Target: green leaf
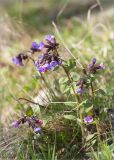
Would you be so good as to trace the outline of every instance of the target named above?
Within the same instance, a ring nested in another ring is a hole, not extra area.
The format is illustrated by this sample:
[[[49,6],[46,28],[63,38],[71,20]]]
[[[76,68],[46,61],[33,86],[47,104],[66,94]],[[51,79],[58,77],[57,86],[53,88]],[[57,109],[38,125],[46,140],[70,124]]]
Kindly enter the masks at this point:
[[[72,115],[64,115],[64,118],[70,120],[76,120],[76,117]]]
[[[33,112],[32,107],[29,106],[26,111],[26,115],[28,116],[32,116],[33,114]]]
[[[96,134],[90,134],[86,137],[86,141],[88,141],[92,139],[95,135]]]
[[[93,146],[96,142],[96,139],[95,139],[91,142],[92,144]]]
[[[70,102],[69,100],[69,103],[64,103],[68,105],[66,106],[70,106],[73,107],[77,105],[77,101],[76,103],[72,103],[72,101]]]
[[[89,79],[87,79],[86,83],[89,84],[91,83],[91,80]]]
[[[82,123],[81,119],[77,118],[77,121],[80,125]]]
[[[95,75],[91,74],[90,77],[90,79],[92,82],[95,81],[95,77],[96,79]]]
[[[38,115],[40,112],[40,107],[38,105],[34,105],[32,108],[34,115]]]
[[[114,148],[114,143],[109,146],[110,150],[113,150]]]
[[[63,85],[63,83],[60,87],[61,92],[64,93],[69,92],[70,91],[70,87],[66,84]]]
[[[105,96],[106,94],[106,92],[104,90],[100,89],[98,91],[101,95]]]
[[[76,64],[76,63],[75,59],[69,59],[68,61],[64,61],[63,64],[66,69],[66,70],[70,70],[74,68],[75,68]]]
[[[72,77],[74,81],[76,81],[80,78],[78,74],[76,73],[78,72],[72,72],[74,71],[70,72],[71,76]],[[76,85],[76,82],[75,83]]]
[[[83,101],[79,104],[79,107],[82,106],[87,103],[88,99],[87,99]]]
[[[62,84],[63,84],[68,82],[68,78],[67,77],[63,77],[59,79],[59,83]]]
[[[90,112],[93,108],[93,104],[92,106],[85,109],[86,114],[87,113]]]
[[[76,65],[76,63],[74,59],[70,59],[67,61],[67,65],[69,70],[75,67]]]
[[[63,92],[64,93],[66,93],[70,91],[70,88],[68,87],[67,86]]]

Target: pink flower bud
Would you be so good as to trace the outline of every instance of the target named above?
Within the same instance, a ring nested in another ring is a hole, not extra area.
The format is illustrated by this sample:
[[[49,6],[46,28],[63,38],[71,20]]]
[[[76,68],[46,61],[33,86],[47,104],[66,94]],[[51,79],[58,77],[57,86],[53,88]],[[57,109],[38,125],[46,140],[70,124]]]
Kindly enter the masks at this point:
[[[43,123],[43,121],[39,119],[37,122],[40,127]]]

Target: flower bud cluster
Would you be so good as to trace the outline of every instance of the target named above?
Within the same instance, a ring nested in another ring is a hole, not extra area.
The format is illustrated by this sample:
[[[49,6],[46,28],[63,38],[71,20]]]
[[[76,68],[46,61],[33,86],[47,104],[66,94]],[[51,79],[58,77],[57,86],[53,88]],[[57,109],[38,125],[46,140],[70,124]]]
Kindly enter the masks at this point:
[[[26,123],[26,125],[27,123],[29,127],[32,128],[35,133],[38,134],[38,133],[41,134],[41,126],[43,125],[43,121],[40,119],[39,119],[35,116],[27,117],[29,116],[25,116],[21,118],[20,119],[13,122],[12,122],[11,126],[15,128],[20,128],[21,126],[22,125]]]
[[[41,43],[33,42],[32,43],[32,44],[30,48],[30,51],[29,51],[32,55],[36,53],[37,52],[42,52],[42,54],[37,58],[39,59],[35,60],[23,53],[18,54],[16,57],[12,58],[13,63],[17,65],[18,66],[24,66],[23,61],[30,58],[34,62],[35,66],[39,72],[43,72],[43,73],[49,70],[51,70],[61,65],[62,61],[58,53],[58,48],[59,44],[57,43],[55,38],[54,35],[47,35],[45,38],[45,42],[39,42]]]
[[[97,64],[96,63],[97,59],[96,61],[96,58],[93,58],[91,62],[92,63],[89,63],[86,69],[83,69],[84,76],[82,77],[84,78],[80,78],[76,85],[80,87],[76,90],[76,94],[82,95],[84,91],[84,85],[86,85],[88,77],[89,79],[91,75],[92,74],[96,74],[97,72],[97,70],[101,70],[105,69],[105,65],[103,63]]]

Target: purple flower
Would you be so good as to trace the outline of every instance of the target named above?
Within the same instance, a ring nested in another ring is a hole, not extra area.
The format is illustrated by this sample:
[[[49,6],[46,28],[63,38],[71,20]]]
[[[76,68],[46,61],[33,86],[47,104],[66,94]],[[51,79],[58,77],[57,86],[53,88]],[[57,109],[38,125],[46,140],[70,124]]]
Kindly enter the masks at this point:
[[[83,95],[83,90],[84,92],[83,88],[78,88],[76,91],[76,93],[81,95],[82,93]]]
[[[58,65],[61,65],[62,64],[62,60],[60,59],[59,58]]]
[[[51,69],[50,64],[49,63],[45,63],[45,64],[39,67],[38,66],[38,71],[40,72],[44,72],[42,73],[46,72],[46,71]]]
[[[53,61],[50,62],[50,64],[51,68],[56,68],[54,67],[58,66],[58,62],[53,60]]]
[[[34,128],[34,131],[37,135],[38,133],[41,134],[41,128],[39,126],[38,128]]]
[[[91,63],[88,65],[88,69],[92,69],[94,66],[96,62],[96,58],[93,58]]]
[[[54,39],[55,39],[54,35],[46,35],[46,38],[45,39],[49,42],[53,43]]]
[[[15,121],[11,123],[11,126],[15,128],[19,128],[20,123],[17,121]]]
[[[43,73],[47,71],[45,67],[44,66],[40,66],[39,68],[38,66],[38,71],[40,72],[44,72]]]
[[[19,53],[16,57],[12,58],[12,62],[18,66],[23,66],[24,65],[23,62],[24,61],[29,58],[28,57],[25,53]]]
[[[46,56],[43,54],[42,54],[38,57],[41,62],[44,58]]]
[[[39,50],[42,51],[45,47],[45,46],[44,42],[40,42],[39,45]]]
[[[45,45],[43,42],[40,42],[39,44],[36,42],[32,42],[31,50],[34,52],[40,51],[44,49]]]
[[[97,69],[105,69],[105,66],[102,62],[98,67],[97,65]]]
[[[48,63],[46,63],[43,65],[45,69],[46,68],[48,70],[52,69],[51,68],[50,64]]]
[[[31,50],[35,51],[33,52],[39,51],[39,44],[36,42],[32,42],[31,49]]]
[[[22,59],[22,58],[17,56],[17,57],[12,58],[12,62],[18,66],[23,66]]]
[[[49,61],[45,62],[46,63],[42,65],[42,63],[41,65],[39,61],[35,61],[35,66],[37,67],[38,71],[43,73],[56,67],[60,65],[62,62],[61,60],[57,61],[54,60],[49,63],[47,62]],[[41,56],[41,58],[42,58],[42,57]]]
[[[38,68],[40,65],[39,61],[35,61],[35,66]]]
[[[50,62],[50,67],[53,68],[57,67],[57,66],[61,65],[62,61],[61,60],[57,61],[54,60]]]
[[[96,62],[96,58],[93,58],[92,61],[93,64],[97,63]]]
[[[84,122],[87,123],[92,123],[93,121],[93,117],[91,116],[87,116],[84,118]]]

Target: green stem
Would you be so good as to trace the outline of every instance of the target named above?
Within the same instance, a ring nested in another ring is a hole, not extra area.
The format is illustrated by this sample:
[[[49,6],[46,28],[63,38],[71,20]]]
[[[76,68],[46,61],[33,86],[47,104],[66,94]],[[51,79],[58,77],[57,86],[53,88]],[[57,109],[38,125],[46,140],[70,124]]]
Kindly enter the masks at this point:
[[[95,97],[94,90],[92,82],[91,83],[91,89],[92,93],[93,105],[94,103]],[[96,130],[97,128],[98,138],[100,142],[100,135],[99,126],[97,122],[96,125]]]
[[[80,98],[76,95],[74,86],[72,85],[71,85],[75,96],[77,101],[77,117],[79,117],[81,121],[80,128],[81,126],[82,138],[82,143],[84,146],[85,138],[84,128],[83,121],[83,117],[81,112],[79,108],[80,100]],[[70,83],[74,82],[73,81],[73,80],[69,73],[63,65],[62,66],[67,76]]]
[[[98,123],[96,123],[96,127],[98,135],[98,140],[101,141],[100,133]]]
[[[77,117],[80,117],[81,121],[80,128],[81,126],[82,138],[82,142],[84,146],[85,137],[84,139],[85,136],[84,131],[83,118],[79,108],[80,100],[80,98],[76,95],[74,86],[71,84],[72,89],[74,93],[77,103]],[[68,78],[70,84],[71,83],[73,82],[73,80],[69,72],[70,71],[66,71],[68,70],[63,66],[65,65],[62,65],[63,69],[65,72]],[[59,56],[57,49],[55,51]],[[78,114],[79,112],[79,116]]]
[[[80,111],[79,109],[79,114],[81,122],[81,126],[80,124],[82,135],[82,144],[86,143],[85,142],[85,134],[84,130],[83,117],[81,112]]]
[[[64,66],[62,65],[63,68],[68,78],[70,84],[71,83],[72,83],[73,80],[71,76]],[[76,97],[75,89],[73,85],[71,84],[72,89],[77,100],[78,103],[79,101],[79,99],[77,95]]]
[[[90,83],[91,86],[91,90],[92,92],[93,104],[94,102],[95,97],[93,85],[91,81],[91,85]]]

